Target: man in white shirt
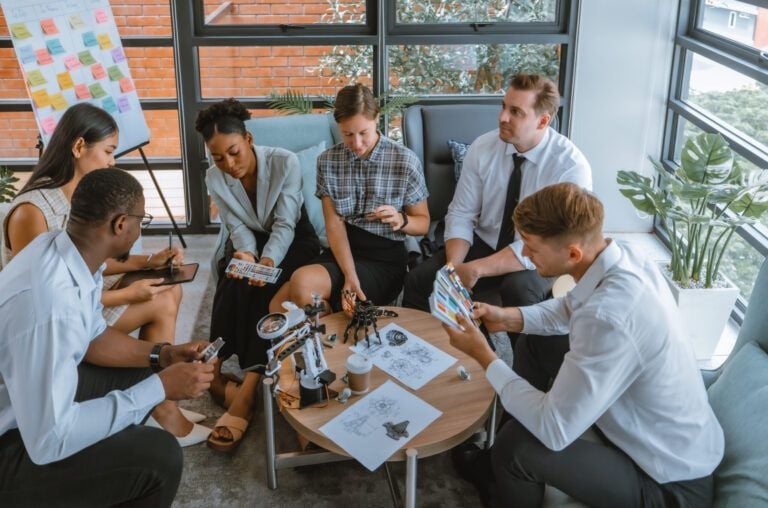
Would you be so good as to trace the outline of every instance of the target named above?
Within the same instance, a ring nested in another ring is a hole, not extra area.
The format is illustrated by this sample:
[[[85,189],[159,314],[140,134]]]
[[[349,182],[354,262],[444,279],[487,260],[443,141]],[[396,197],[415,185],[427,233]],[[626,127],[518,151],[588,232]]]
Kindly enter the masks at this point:
[[[529,305],[544,300],[550,292],[553,280],[538,275],[533,264],[522,254],[522,242],[515,232],[511,217],[517,202],[547,185],[569,181],[588,189],[592,188],[591,169],[585,157],[572,142],[549,126],[559,107],[560,98],[556,85],[547,78],[537,75],[518,74],[512,78],[503,100],[499,118],[499,128],[476,138],[467,152],[454,196],[445,218],[445,247],[408,274],[405,284],[403,306],[429,311],[428,297],[432,290],[436,271],[448,261],[452,263],[465,286],[473,290],[476,299],[499,301],[505,306]]]
[[[578,284],[565,296],[522,308],[501,308],[478,303],[475,314],[492,331],[507,330],[526,333],[526,341],[542,340],[544,335],[570,333],[570,350],[561,359],[560,365],[540,365],[535,356],[524,359],[525,368],[512,370],[495,355],[478,329],[464,318],[460,322],[466,331],[446,328],[453,345],[479,361],[509,416],[488,455],[480,452],[472,467],[480,471],[490,461],[495,482],[495,501],[501,506],[540,506],[546,483],[591,506],[710,506],[712,502],[712,472],[723,457],[724,435],[709,404],[693,351],[679,328],[679,319],[671,292],[653,262],[648,261],[602,235],[603,208],[598,199],[576,185],[565,183],[549,186],[523,200],[513,214],[516,227],[524,242],[523,251],[543,277],[571,274]],[[605,440],[600,444],[579,437],[593,425]]]
[[[198,397],[209,388],[214,365],[197,362],[205,342],[165,347],[137,340],[106,325],[101,313],[102,274],[106,259],[126,257],[146,218],[141,185],[126,172],[113,168],[94,171],[83,178],[73,194],[71,212],[66,231],[41,234],[15,257],[0,274],[0,486],[0,503],[4,506],[171,506],[182,471],[182,457],[176,438],[164,430],[139,425],[162,400],[178,400]]]

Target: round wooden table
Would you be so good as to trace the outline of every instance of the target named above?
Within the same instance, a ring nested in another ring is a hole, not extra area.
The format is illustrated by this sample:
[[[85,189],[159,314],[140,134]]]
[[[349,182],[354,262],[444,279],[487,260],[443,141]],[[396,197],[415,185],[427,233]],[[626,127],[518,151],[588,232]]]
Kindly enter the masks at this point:
[[[408,478],[406,484],[406,505],[414,495],[412,491],[415,486],[415,457],[426,457],[446,451],[465,441],[483,427],[495,406],[495,393],[477,362],[450,345],[448,336],[437,319],[425,312],[406,308],[390,307],[400,315],[396,318],[380,317],[377,324],[379,329],[393,322],[456,358],[457,362],[418,390],[411,390],[374,365],[371,375],[371,385],[369,393],[390,379],[442,412],[439,417],[392,456],[387,461],[400,461],[408,459]],[[342,404],[334,400],[321,403],[317,406],[301,409],[284,408],[282,413],[291,426],[306,439],[329,451],[342,456],[349,456],[346,452],[317,430],[367,394],[351,397],[348,403]],[[326,337],[335,333],[338,337],[335,347],[323,349],[329,369],[338,377],[329,387],[340,392],[346,386],[341,379],[346,372],[345,361],[352,352],[349,347],[354,343],[352,337],[346,345],[343,341],[348,319],[342,312],[324,317],[321,322],[326,325]],[[297,395],[299,384],[294,375],[292,362],[285,361],[282,366],[279,379],[281,389]],[[470,380],[459,379],[456,368],[462,364],[470,374]]]

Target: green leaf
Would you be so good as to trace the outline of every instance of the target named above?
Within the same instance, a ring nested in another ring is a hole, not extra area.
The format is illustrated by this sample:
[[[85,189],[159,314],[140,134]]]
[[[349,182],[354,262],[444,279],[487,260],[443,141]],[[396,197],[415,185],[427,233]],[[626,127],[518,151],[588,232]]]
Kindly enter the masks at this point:
[[[294,114],[311,114],[313,111],[313,103],[311,98],[299,91],[289,90],[283,94],[274,93],[270,94],[270,100],[267,106],[276,110],[283,114],[289,115]]]
[[[0,203],[9,202],[12,200],[16,193],[14,184],[20,180],[15,176],[11,170],[5,167],[0,167]]]
[[[733,156],[727,141],[719,134],[703,133],[687,139],[681,151],[681,163],[679,176],[692,182],[705,183],[717,183],[725,181],[731,173],[733,164]]]

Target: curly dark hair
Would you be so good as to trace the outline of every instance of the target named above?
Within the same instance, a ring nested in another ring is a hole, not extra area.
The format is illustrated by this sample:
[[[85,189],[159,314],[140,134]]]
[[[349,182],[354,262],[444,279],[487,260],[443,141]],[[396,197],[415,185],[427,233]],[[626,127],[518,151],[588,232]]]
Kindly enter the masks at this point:
[[[118,168],[106,168],[90,172],[79,182],[73,194],[71,202],[70,221],[86,224],[101,224],[120,214],[129,214],[143,196],[143,189],[140,183],[130,173]]]
[[[196,131],[200,133],[206,142],[211,139],[215,133],[231,134],[238,133],[244,136],[248,133],[244,122],[251,118],[251,114],[243,104],[233,98],[231,98],[215,103],[198,112],[195,124]]]

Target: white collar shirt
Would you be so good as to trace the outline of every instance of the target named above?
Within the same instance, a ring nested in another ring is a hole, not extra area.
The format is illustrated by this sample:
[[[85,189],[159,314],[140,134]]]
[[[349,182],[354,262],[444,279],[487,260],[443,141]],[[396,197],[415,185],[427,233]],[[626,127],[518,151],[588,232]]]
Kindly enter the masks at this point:
[[[66,231],[41,234],[15,257],[0,273],[0,349],[3,353],[0,357],[0,435],[17,427],[30,457],[35,464],[46,464],[63,459],[114,434],[130,425],[139,423],[165,396],[162,383],[157,375],[153,375],[126,390],[111,392],[103,397],[81,402],[74,401],[78,383],[78,365],[83,359],[90,342],[107,328],[101,313],[102,267],[93,275]]]
[[[445,218],[445,239],[461,238],[472,244],[475,234],[492,248],[496,249],[506,201],[506,194],[513,166],[513,155],[518,153],[514,145],[501,140],[498,128],[477,138],[469,148],[463,162],[461,174]],[[569,139],[548,127],[541,141],[534,147],[521,154],[525,159],[521,168],[522,174],[520,196],[521,200],[548,185],[564,182],[572,182],[588,190],[592,189],[591,168],[585,157]],[[523,242],[515,233],[515,239],[510,246],[527,269],[535,269],[534,265],[522,255]]]
[[[539,335],[570,333],[570,348],[549,392],[538,391],[500,360],[496,360],[487,368],[486,377],[500,395],[504,408],[550,449],[559,450],[569,445],[593,424],[652,478],[660,483],[695,479],[709,475],[722,459],[724,448],[723,432],[711,408],[692,348],[681,331],[675,303],[668,287],[654,263],[643,259],[612,241],[589,268],[573,290],[563,297],[523,308],[524,333]]]

